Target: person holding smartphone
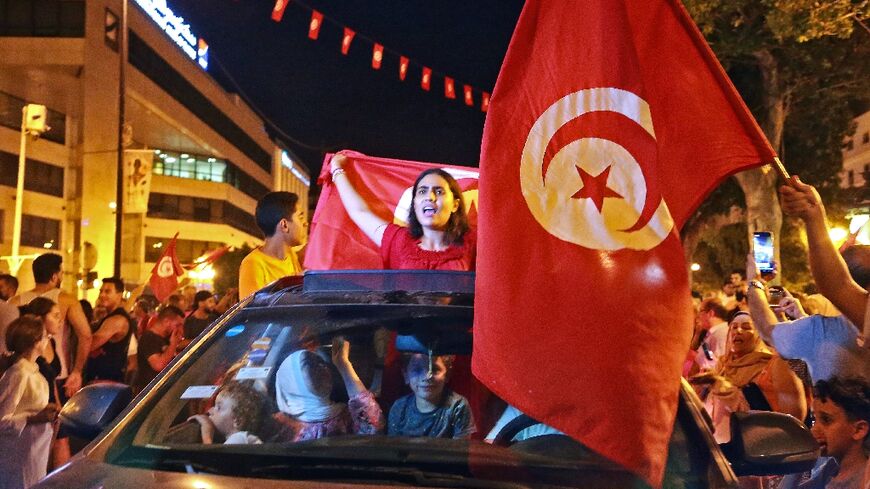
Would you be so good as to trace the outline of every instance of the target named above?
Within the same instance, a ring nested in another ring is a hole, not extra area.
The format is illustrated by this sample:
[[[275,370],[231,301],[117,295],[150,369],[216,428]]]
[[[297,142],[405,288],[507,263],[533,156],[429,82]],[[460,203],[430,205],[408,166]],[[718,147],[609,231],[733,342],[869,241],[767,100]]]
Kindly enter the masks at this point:
[[[860,376],[870,379],[870,350],[861,346],[861,338],[859,330],[843,316],[829,317],[818,315],[807,316],[797,301],[785,296],[780,305],[787,316],[797,318],[790,321],[780,321],[770,307],[767,291],[767,286],[761,278],[754,257],[751,253],[747,258],[747,274],[748,284],[747,297],[750,314],[762,338],[771,345],[785,358],[804,360],[807,364],[813,381],[826,380],[833,377]]]

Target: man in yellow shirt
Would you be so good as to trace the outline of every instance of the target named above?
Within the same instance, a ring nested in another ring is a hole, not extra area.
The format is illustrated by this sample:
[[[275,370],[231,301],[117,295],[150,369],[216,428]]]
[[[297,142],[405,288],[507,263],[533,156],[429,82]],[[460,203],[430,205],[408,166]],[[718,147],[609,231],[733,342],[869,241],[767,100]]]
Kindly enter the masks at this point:
[[[294,247],[300,247],[307,242],[307,223],[304,210],[298,207],[299,200],[296,194],[282,191],[268,193],[258,202],[255,213],[257,225],[265,235],[265,240],[263,245],[255,249],[245,257],[241,263],[239,273],[239,297],[246,297],[277,279],[290,275],[300,275],[303,271]]]

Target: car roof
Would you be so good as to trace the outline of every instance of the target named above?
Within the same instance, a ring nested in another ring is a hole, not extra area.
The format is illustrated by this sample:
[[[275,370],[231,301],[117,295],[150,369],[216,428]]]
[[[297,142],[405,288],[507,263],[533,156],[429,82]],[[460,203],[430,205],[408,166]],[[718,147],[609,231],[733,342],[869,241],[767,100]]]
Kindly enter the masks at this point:
[[[241,312],[247,319],[269,321],[284,317],[290,317],[309,324],[308,334],[324,336],[385,328],[398,333],[397,346],[401,351],[420,352],[430,351],[437,354],[470,353],[472,340],[470,329],[473,321],[474,273],[430,270],[346,270],[342,271],[309,271],[302,277],[286,277],[257,292],[243,307]]]

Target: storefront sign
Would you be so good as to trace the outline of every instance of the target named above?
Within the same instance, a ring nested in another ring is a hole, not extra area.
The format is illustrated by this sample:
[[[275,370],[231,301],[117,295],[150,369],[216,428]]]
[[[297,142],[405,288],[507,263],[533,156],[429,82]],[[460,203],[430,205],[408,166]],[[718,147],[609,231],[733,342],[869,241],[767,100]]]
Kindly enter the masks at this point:
[[[185,23],[183,18],[175,15],[173,11],[167,6],[165,0],[134,0],[152,19],[184,52],[190,59],[198,63],[203,69],[207,69],[208,63],[208,45],[192,33],[189,24]]]

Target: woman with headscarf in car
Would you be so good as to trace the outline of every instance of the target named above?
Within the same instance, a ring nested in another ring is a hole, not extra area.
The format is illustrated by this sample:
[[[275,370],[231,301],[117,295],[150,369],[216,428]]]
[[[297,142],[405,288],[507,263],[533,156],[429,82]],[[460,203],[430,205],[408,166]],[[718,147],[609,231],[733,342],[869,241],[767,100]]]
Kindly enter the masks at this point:
[[[730,441],[730,427],[729,422],[731,413],[751,410],[766,410],[789,414],[800,420],[805,419],[807,407],[802,383],[781,357],[766,346],[760,337],[749,314],[743,311],[736,311],[729,322],[728,343],[728,352],[719,358],[717,366],[713,372],[693,377],[693,383],[711,383],[708,398],[708,406],[715,425],[714,436],[719,443]]]
[[[332,361],[344,381],[349,400],[347,404],[337,403],[330,399],[332,388],[332,374],[328,363],[316,353],[308,350],[298,350],[287,357],[282,363],[276,375],[276,400],[280,412],[274,416],[281,428],[277,439],[284,441],[302,441],[349,434],[373,434],[383,431],[385,424],[383,414],[372,393],[367,390],[357,375],[349,359],[350,344],[343,337],[335,337],[332,346]]]
[[[420,173],[412,188],[412,201],[407,220],[408,226],[404,227],[388,222],[373,212],[354,187],[345,170],[349,160],[345,154],[336,153],[330,161],[332,181],[350,218],[380,249],[385,269],[459,270],[466,271],[474,269],[476,241],[474,233],[470,231],[461,189],[455,179],[446,171],[439,169],[429,169]]]

